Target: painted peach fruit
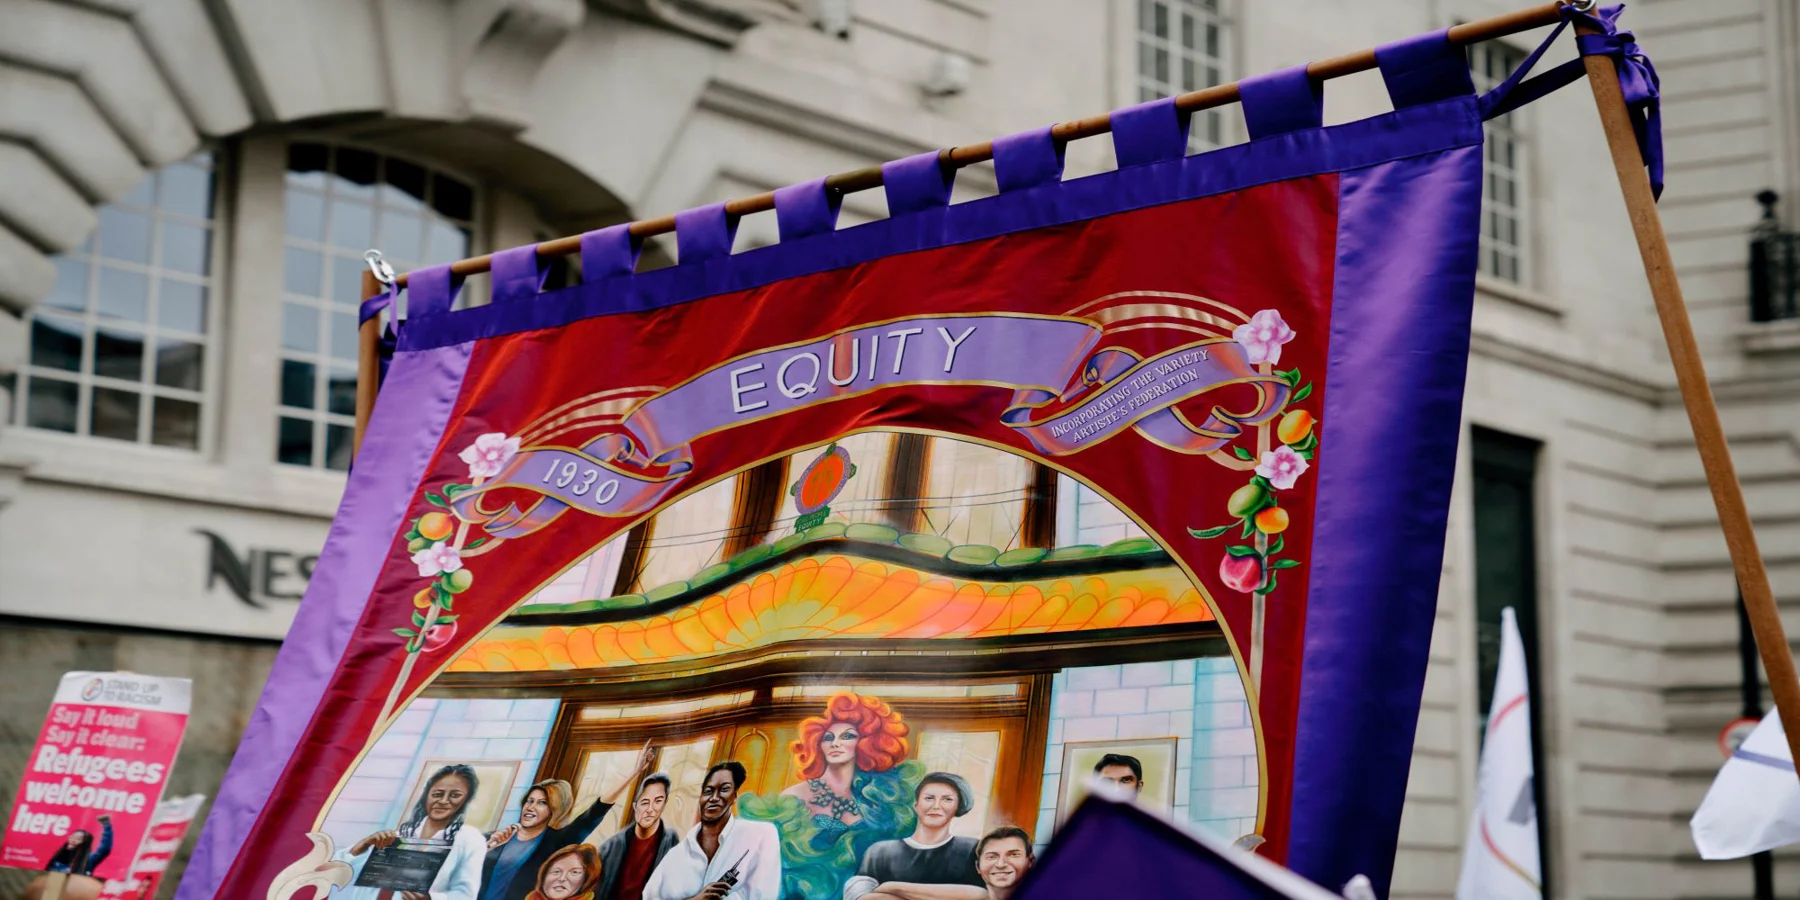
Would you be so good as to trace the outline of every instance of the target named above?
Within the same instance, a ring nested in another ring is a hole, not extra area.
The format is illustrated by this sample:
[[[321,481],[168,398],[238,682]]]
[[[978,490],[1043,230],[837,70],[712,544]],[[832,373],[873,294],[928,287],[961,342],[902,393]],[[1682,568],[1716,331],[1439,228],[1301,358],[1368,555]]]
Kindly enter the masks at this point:
[[[1284,444],[1293,445],[1303,442],[1313,430],[1315,423],[1314,417],[1307,410],[1292,410],[1284,415],[1277,426],[1277,436]]]
[[[417,528],[418,533],[427,540],[433,542],[444,540],[449,537],[454,528],[454,523],[450,516],[440,512],[433,512],[425,515],[420,518]]]

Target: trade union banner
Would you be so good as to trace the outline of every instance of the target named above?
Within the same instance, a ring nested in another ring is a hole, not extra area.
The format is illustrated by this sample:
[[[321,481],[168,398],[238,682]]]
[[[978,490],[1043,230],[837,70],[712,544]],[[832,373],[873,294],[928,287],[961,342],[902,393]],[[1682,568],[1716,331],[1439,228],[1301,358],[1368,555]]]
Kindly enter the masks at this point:
[[[1140,807],[1256,851],[1329,888],[1366,873],[1386,892],[1434,615],[1467,356],[1481,193],[1482,120],[1461,53],[1439,33],[1380,50],[1394,112],[1322,128],[1318,88],[1297,68],[1242,83],[1249,143],[1187,156],[1186,119],[1165,99],[1113,114],[1117,171],[1063,180],[1061,150],[1046,127],[995,142],[996,196],[951,205],[952,176],[932,152],[884,166],[888,218],[838,229],[837,199],[820,180],[776,192],[779,244],[732,253],[735,221],[718,205],[677,215],[675,266],[635,273],[638,245],[622,226],[583,236],[580,285],[548,291],[533,247],[496,255],[491,304],[452,311],[457,285],[446,267],[411,273],[397,346],[328,544],[181,886],[181,898],[438,896],[688,898],[723,880],[731,897],[759,900],[888,897],[893,882],[958,886],[971,896],[1021,877],[1094,783],[1111,781]]]

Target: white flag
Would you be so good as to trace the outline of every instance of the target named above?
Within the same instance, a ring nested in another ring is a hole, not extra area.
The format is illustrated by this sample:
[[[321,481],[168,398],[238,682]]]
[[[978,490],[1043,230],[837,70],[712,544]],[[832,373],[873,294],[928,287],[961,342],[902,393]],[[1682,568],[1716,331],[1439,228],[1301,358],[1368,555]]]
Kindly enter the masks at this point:
[[[1691,822],[1692,837],[1703,859],[1713,860],[1738,858],[1800,841],[1800,780],[1777,713],[1771,710],[1722,768]]]
[[[1530,708],[1525,657],[1513,609],[1502,610],[1501,652],[1479,769],[1477,803],[1465,847],[1463,865],[1456,892],[1456,900],[1536,900],[1541,897],[1538,833],[1533,784]]]

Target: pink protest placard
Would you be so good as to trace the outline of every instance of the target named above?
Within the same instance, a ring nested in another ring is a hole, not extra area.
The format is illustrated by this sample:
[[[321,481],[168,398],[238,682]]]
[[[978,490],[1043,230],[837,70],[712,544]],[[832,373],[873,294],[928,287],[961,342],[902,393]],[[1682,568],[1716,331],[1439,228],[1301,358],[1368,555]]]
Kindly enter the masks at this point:
[[[187,721],[191,694],[191,681],[126,673],[70,672],[63,677],[38,740],[25,765],[25,773],[0,838],[0,865],[115,879],[124,879],[152,822]]]
[[[167,868],[180,847],[194,819],[205,800],[205,795],[195,794],[165,801],[159,804],[150,828],[126,877],[122,880],[107,880],[98,900],[142,900],[156,896],[157,889]]]

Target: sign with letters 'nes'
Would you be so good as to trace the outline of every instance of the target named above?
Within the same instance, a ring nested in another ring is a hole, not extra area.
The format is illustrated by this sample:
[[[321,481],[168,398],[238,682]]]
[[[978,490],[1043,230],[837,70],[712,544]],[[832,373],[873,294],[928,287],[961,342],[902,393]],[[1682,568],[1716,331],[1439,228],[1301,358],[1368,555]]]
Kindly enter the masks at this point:
[[[0,843],[0,864],[115,879],[125,877],[154,819],[187,722],[191,690],[190,680],[114,672],[69,672],[63,677],[37,742],[23,768],[24,773]]]

